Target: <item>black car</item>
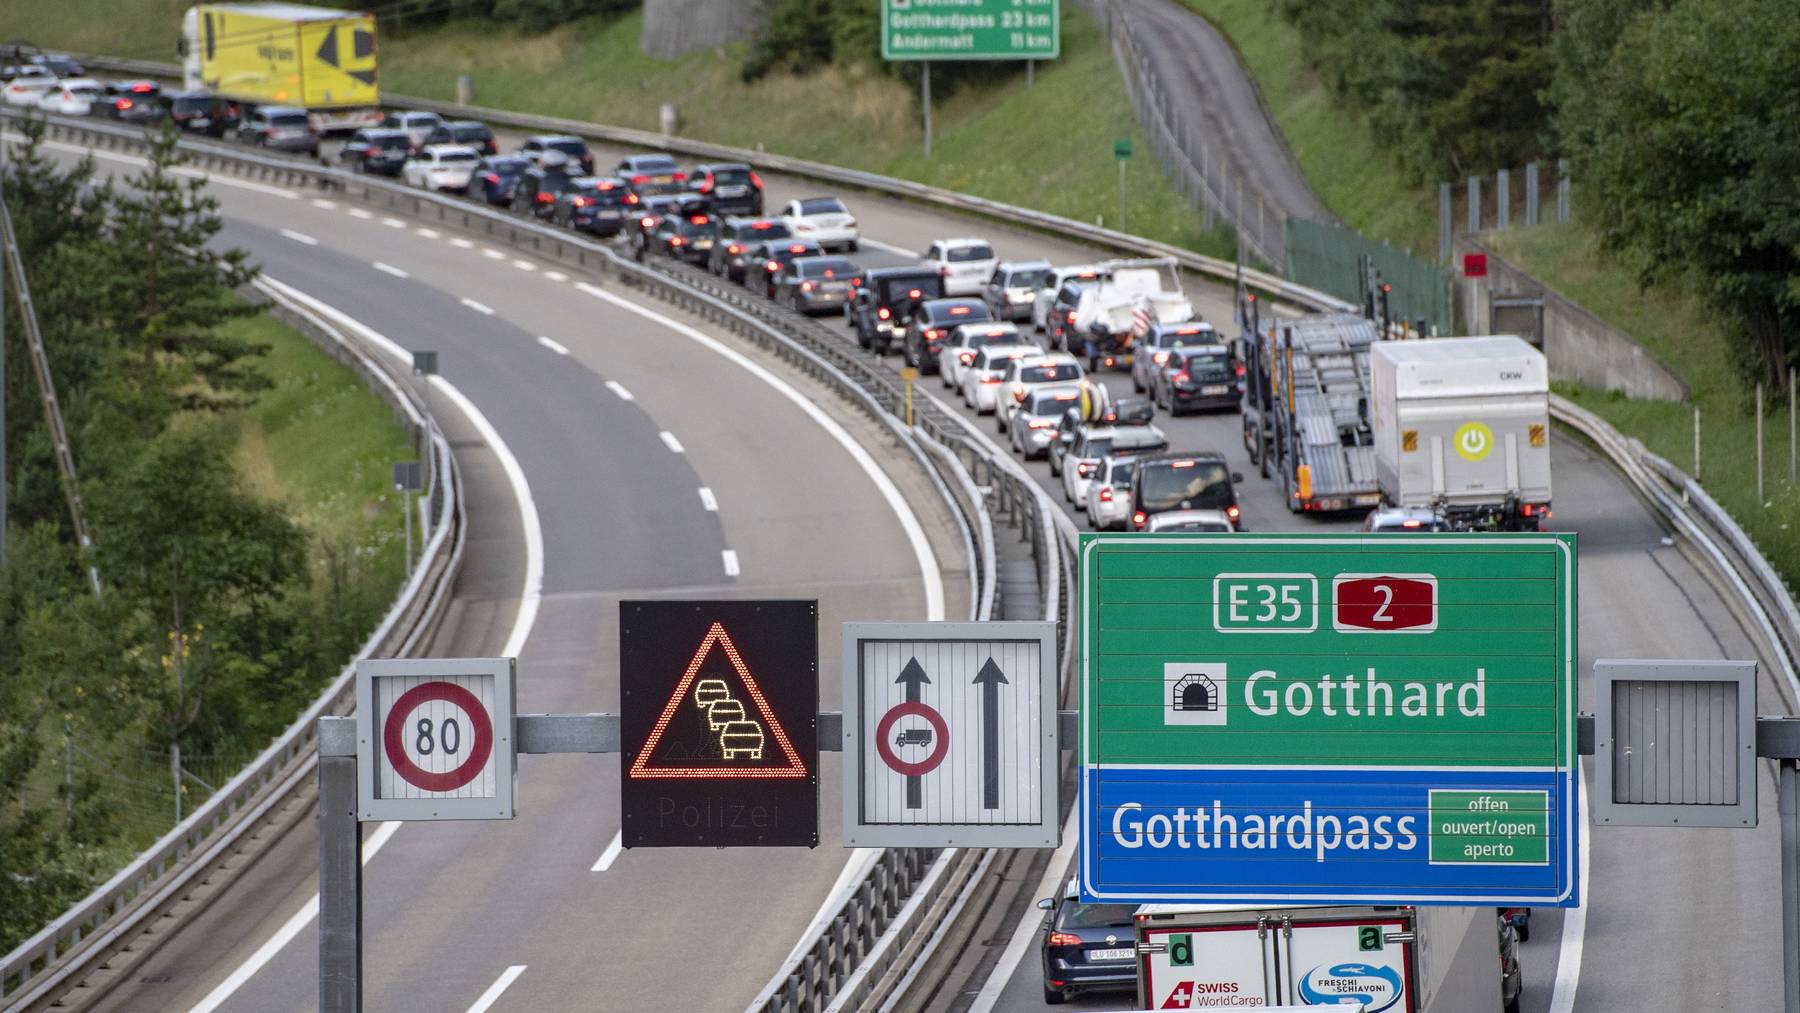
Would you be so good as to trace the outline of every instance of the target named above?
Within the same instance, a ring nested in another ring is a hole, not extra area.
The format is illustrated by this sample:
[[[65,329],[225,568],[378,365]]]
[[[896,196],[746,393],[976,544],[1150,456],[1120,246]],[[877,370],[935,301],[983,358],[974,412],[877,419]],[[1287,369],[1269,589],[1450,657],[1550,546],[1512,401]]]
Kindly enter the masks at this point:
[[[1142,458],[1133,474],[1131,530],[1146,531],[1150,517],[1158,513],[1177,510],[1221,510],[1236,527],[1239,523],[1240,513],[1234,483],[1243,481],[1242,475],[1231,471],[1224,457],[1215,451],[1187,454],[1166,453]]]
[[[516,213],[525,214],[547,221],[554,216],[558,196],[572,188],[575,176],[565,168],[553,166],[549,167],[533,165],[525,168],[515,181],[510,208]]]
[[[1092,279],[1081,279],[1077,278],[1065,282],[1053,299],[1046,317],[1047,344],[1051,349],[1068,350],[1070,346],[1068,336],[1071,332],[1076,305],[1082,292],[1096,282]]]
[[[384,128],[366,128],[355,132],[338,154],[341,163],[359,173],[374,173],[397,177],[411,154],[412,146],[411,139],[404,131]]]
[[[726,218],[721,225],[720,235],[711,252],[707,266],[711,272],[737,282],[742,282],[746,268],[748,252],[752,246],[764,241],[790,238],[791,233],[785,222],[778,219],[744,218]]]
[[[170,117],[177,127],[185,132],[201,134],[213,138],[221,138],[229,131],[237,129],[239,109],[236,103],[208,92],[194,91],[168,94],[165,99]]]
[[[702,210],[679,206],[663,214],[655,229],[647,236],[651,247],[656,252],[699,264],[709,258],[719,234],[719,221],[714,215]]]
[[[539,135],[528,138],[518,149],[519,153],[527,158],[534,164],[542,164],[547,152],[558,152],[579,165],[579,175],[591,175],[594,171],[594,157],[585,142],[580,138],[569,135]]]
[[[709,197],[716,213],[758,216],[763,213],[763,183],[759,175],[745,163],[721,163],[695,166],[690,178],[690,187],[694,192]]]
[[[613,174],[624,178],[640,198],[688,192],[687,175],[670,156],[657,154],[626,156],[613,169]]]
[[[154,122],[166,116],[167,107],[162,98],[161,85],[155,81],[143,80],[112,81],[104,86],[104,101],[95,103],[90,113],[131,122]]]
[[[1135,904],[1082,903],[1072,883],[1062,897],[1040,899],[1038,907],[1047,912],[1041,931],[1040,944],[1044,1002],[1059,1005],[1075,994],[1100,991],[1133,992],[1137,986]]]
[[[1242,398],[1241,379],[1230,349],[1223,345],[1177,346],[1167,351],[1167,357],[1152,375],[1151,397],[1173,417],[1193,408],[1237,408]]]
[[[795,312],[807,315],[820,312],[842,313],[861,281],[861,271],[850,259],[840,256],[800,257],[789,262],[778,275],[774,297],[777,302],[786,302]]]
[[[939,353],[950,328],[962,324],[987,322],[993,319],[986,304],[978,298],[960,297],[931,300],[921,303],[908,328],[902,346],[902,355],[907,365],[917,367],[921,373],[936,373],[939,368]]]
[[[437,144],[462,144],[473,148],[479,153],[490,156],[498,154],[498,144],[493,130],[482,122],[473,120],[458,120],[443,123],[434,128],[421,147]]]
[[[615,177],[589,177],[573,179],[570,189],[557,196],[554,219],[557,224],[597,236],[611,236],[619,233],[634,212],[636,201],[622,180]]]
[[[760,244],[752,250],[752,268],[746,271],[744,282],[747,287],[760,292],[772,299],[776,296],[779,276],[789,263],[799,258],[820,256],[824,252],[819,245],[810,240],[789,239],[771,240]]]
[[[625,232],[627,241],[632,245],[639,260],[649,251],[653,234],[666,216],[692,211],[696,212],[704,210],[703,201],[699,198],[681,194],[665,194],[642,197],[632,190],[628,198],[634,201],[632,214],[628,220]]]
[[[919,306],[942,296],[942,278],[936,271],[917,267],[874,268],[867,271],[849,310],[851,326],[857,329],[859,347],[884,354],[894,340],[905,334]]]
[[[478,198],[493,206],[507,206],[511,204],[513,193],[519,177],[532,164],[523,155],[509,155],[491,156],[482,160],[472,174],[468,192],[470,196]]]

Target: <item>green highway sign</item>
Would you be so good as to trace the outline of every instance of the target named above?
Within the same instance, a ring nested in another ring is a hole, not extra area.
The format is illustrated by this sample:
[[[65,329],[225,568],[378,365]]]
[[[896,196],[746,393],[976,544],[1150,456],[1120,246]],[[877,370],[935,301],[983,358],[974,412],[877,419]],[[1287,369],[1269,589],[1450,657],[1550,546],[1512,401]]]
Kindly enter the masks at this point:
[[[1574,905],[1578,903],[1575,728],[1576,566],[1573,535],[1465,535],[1084,535],[1082,541],[1082,895],[1093,901],[1320,902]]]
[[[1113,141],[1113,152],[1115,159],[1126,160],[1131,158],[1133,154],[1133,145],[1130,138],[1120,138]]]
[[[882,0],[881,19],[882,56],[887,60],[1052,60],[1060,55],[1060,17],[1058,0]]]

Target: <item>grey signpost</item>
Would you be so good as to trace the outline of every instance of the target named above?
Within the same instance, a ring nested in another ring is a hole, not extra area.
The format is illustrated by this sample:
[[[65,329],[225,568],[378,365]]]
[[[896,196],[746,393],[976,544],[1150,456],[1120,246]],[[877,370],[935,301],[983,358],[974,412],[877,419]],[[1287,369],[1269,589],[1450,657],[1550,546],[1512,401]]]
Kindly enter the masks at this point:
[[[1130,138],[1120,138],[1113,141],[1113,153],[1119,169],[1119,206],[1118,231],[1126,231],[1126,170],[1128,161],[1133,157],[1133,146]]]
[[[402,494],[405,546],[405,574],[410,577],[413,570],[412,495],[423,487],[422,469],[421,462],[415,461],[394,462],[392,467],[394,488]]]

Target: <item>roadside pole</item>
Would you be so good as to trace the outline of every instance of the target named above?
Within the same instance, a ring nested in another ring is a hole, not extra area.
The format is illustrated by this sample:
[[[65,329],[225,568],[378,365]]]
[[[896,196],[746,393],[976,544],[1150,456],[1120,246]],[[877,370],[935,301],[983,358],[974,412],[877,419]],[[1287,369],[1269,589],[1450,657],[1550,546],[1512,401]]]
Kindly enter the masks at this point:
[[[909,366],[901,368],[900,375],[903,384],[904,396],[904,417],[905,425],[910,429],[914,426],[913,386],[918,374],[918,369]]]
[[[1118,138],[1113,141],[1113,154],[1118,163],[1119,173],[1119,202],[1118,231],[1126,231],[1126,166],[1133,153],[1133,146],[1130,138]]]
[[[923,113],[923,151],[928,158],[931,154],[932,140],[931,107],[930,74],[932,64],[928,61],[922,61],[921,66],[921,102]]]
[[[6,284],[4,267],[0,267],[0,567],[5,566],[7,519],[6,445],[5,326]],[[6,168],[4,142],[0,142],[0,205],[4,202],[3,179]],[[4,251],[0,249],[0,262],[4,262]]]

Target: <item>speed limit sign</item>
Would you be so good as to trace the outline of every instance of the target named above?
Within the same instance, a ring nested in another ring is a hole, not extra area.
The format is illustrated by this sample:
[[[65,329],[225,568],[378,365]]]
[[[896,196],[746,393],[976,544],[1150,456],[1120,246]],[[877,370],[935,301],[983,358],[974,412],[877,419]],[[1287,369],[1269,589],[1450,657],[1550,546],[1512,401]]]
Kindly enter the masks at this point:
[[[491,659],[367,659],[357,662],[358,791],[360,820],[509,819],[513,817],[515,756],[514,726],[514,659]]]

